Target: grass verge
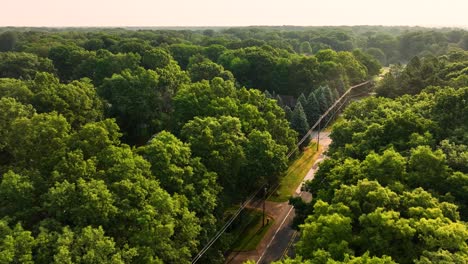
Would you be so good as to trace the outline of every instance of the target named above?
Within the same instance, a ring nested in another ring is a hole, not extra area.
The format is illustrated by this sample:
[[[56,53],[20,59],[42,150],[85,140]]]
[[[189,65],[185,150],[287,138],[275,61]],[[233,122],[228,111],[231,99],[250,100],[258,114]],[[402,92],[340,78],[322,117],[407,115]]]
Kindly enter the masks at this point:
[[[250,251],[255,250],[259,243],[273,223],[273,219],[272,219],[267,216],[265,217],[269,219],[268,224],[262,227],[262,212],[252,209],[246,209],[247,214],[244,217],[243,221],[245,224],[239,227],[239,234],[238,238],[233,245],[232,248],[233,251]]]
[[[280,185],[278,189],[275,194],[269,197],[268,201],[279,202],[283,202],[288,201],[289,197],[294,194],[294,192],[308,172],[312,167],[317,157],[317,142],[312,142],[290,165],[284,177],[280,181]]]

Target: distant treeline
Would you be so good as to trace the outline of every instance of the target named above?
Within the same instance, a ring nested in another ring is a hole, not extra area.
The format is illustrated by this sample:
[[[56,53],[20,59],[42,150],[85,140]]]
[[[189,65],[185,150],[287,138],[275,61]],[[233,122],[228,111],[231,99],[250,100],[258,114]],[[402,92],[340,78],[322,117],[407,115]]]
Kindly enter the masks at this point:
[[[245,28],[186,30],[65,29],[28,29],[4,28],[0,33],[0,263],[190,263],[191,258],[210,238],[221,224],[224,212],[266,183],[277,184],[288,164],[287,154],[317,118],[350,85],[364,81],[379,73],[382,64],[407,61],[412,56],[423,52],[437,54],[466,47],[466,32],[461,30],[441,30],[365,27],[280,28]],[[232,242],[227,234],[203,259],[203,263],[222,262],[222,254]],[[400,46],[408,41],[412,43],[407,47]]]

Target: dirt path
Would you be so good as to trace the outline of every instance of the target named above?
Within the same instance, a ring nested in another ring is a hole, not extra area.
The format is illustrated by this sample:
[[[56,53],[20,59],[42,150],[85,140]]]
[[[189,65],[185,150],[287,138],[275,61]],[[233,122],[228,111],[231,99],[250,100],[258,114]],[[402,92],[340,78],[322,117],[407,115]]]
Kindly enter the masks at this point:
[[[265,208],[266,213],[275,220],[275,221],[257,247],[257,249],[253,251],[239,252],[231,252],[226,259],[226,263],[235,264],[240,264],[248,260],[253,260],[259,263],[269,263],[281,259],[282,256],[286,254],[296,236],[296,232],[290,227],[294,216],[294,208],[286,202],[281,203],[266,201]],[[300,196],[306,201],[311,199],[310,193],[302,192],[301,187],[304,181],[313,179],[318,165],[325,157],[323,153],[327,150],[332,140],[329,138],[330,132],[320,132],[320,138],[321,152],[314,164],[310,169],[299,186],[297,188],[294,195],[296,196]],[[263,202],[257,200],[251,203],[248,207],[253,208],[262,209]],[[317,139],[315,135],[314,140]]]

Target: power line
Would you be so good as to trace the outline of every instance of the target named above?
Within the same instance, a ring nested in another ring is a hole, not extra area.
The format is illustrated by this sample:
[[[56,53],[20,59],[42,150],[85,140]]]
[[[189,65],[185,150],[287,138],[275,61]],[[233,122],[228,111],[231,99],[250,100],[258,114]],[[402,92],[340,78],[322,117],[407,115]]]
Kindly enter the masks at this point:
[[[193,264],[197,262],[211,246],[211,245],[215,243],[216,241],[224,232],[231,224],[237,217],[240,213],[251,201],[258,193],[258,192],[264,188],[266,184],[264,184],[248,198],[236,212],[223,226],[212,238],[205,246],[194,258],[191,263]]]
[[[232,223],[237,217],[241,212],[266,185],[267,184],[263,184],[260,188],[251,195],[241,206],[236,212],[210,240],[207,243],[192,260],[192,264],[196,263],[206,252],[219,238]],[[341,101],[344,98],[355,88],[368,84],[371,81],[367,81],[351,87],[339,98],[339,99],[335,101],[333,105],[327,109],[327,110],[319,119],[309,130],[303,138],[299,142],[296,147],[289,154],[288,152],[287,158],[289,158],[305,140],[309,136],[313,133],[313,129],[318,126],[323,119],[329,114],[331,110],[337,106]],[[266,199],[270,197],[279,186],[279,183],[272,190]],[[341,104],[337,111],[335,111],[332,117],[335,115],[348,100],[348,99],[342,104]]]
[[[341,97],[334,102],[332,106],[329,107],[325,113],[321,115],[319,119],[316,122],[308,131],[303,137],[297,144],[296,147],[287,154],[287,158],[289,158],[297,151],[300,146],[313,132],[313,131],[322,121],[330,112],[330,111],[338,105],[341,101],[344,98],[354,89],[365,85],[369,83],[371,81],[367,81],[353,86],[348,89]]]

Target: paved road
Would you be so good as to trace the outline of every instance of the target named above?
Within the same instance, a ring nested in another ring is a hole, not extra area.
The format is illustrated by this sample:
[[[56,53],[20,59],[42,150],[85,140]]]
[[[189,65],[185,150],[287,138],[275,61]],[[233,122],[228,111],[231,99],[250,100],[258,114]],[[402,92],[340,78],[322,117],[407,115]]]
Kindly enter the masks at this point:
[[[294,217],[294,208],[286,202],[280,203],[266,201],[266,213],[275,220],[274,224],[272,226],[259,244],[256,250],[245,252],[232,252],[226,259],[226,263],[235,264],[240,264],[248,260],[253,260],[259,263],[270,263],[280,259],[286,254],[290,255],[294,252],[290,249],[294,241],[298,239],[297,232],[290,227]],[[323,152],[326,152],[331,141],[329,137],[330,132],[320,132],[320,143],[322,152],[317,160],[304,178],[303,182],[307,180],[312,180],[319,163],[325,158]],[[305,201],[310,201],[312,197],[310,193],[300,191],[303,183],[302,183],[296,188],[295,196],[301,196]],[[261,209],[262,204],[258,202],[255,202],[249,207]],[[316,135],[314,139],[316,141]]]

